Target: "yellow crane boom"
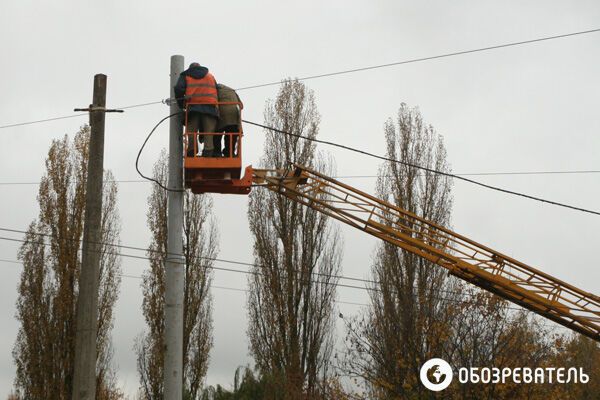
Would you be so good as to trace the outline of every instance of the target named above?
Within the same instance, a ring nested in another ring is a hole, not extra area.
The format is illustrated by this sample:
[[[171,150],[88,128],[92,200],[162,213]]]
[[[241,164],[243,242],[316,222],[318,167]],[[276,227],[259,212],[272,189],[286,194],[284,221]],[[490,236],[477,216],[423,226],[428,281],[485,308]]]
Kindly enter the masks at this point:
[[[395,205],[377,198],[303,166],[294,164],[288,170],[253,170],[253,183],[285,196],[290,199],[323,213],[405,250],[420,256],[446,269],[449,273],[573,330],[600,342],[600,297],[585,291],[443,227],[426,220]]]

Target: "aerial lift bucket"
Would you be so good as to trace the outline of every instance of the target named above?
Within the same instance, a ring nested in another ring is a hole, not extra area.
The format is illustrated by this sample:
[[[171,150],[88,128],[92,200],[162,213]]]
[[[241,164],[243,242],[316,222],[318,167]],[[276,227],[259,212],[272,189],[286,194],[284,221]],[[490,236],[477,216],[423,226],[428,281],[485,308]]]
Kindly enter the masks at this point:
[[[188,124],[188,112],[186,107],[185,118],[185,128],[184,136],[185,150],[184,167],[185,187],[196,193],[249,194],[251,190],[253,171],[252,166],[246,166],[243,177],[241,176],[242,162],[242,144],[243,132],[241,128],[241,109],[240,116],[239,131],[227,133],[219,132],[191,132],[187,130]],[[221,157],[206,157],[198,156],[199,151],[198,140],[200,135],[205,140],[213,140],[214,135],[223,135],[225,141],[230,141],[229,153]],[[241,103],[235,102],[219,102],[218,105],[237,105],[241,107]],[[237,138],[237,153],[235,150],[233,144]],[[187,151],[191,145],[191,152]]]

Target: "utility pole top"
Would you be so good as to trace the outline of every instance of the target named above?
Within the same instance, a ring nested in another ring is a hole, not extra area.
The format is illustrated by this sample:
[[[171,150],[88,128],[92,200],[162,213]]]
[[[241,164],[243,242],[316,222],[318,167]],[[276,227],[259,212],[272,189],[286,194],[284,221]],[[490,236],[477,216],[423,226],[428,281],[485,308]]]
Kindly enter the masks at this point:
[[[94,77],[94,85],[93,104],[91,104],[86,108],[75,108],[74,112],[89,112],[89,121],[90,125],[93,125],[94,116],[101,114],[102,116],[102,125],[104,125],[104,113],[122,113],[125,111],[121,109],[106,109],[106,90],[107,76],[103,74],[96,74]]]

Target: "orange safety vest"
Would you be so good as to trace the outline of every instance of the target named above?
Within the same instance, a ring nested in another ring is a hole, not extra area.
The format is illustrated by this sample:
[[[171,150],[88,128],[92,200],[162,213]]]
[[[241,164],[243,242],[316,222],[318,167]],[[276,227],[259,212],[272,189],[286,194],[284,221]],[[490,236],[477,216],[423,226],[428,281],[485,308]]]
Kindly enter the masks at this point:
[[[196,79],[186,75],[185,77],[186,81],[186,86],[185,97],[187,104],[207,104],[216,105],[218,101],[218,96],[215,79],[210,72],[200,79]]]

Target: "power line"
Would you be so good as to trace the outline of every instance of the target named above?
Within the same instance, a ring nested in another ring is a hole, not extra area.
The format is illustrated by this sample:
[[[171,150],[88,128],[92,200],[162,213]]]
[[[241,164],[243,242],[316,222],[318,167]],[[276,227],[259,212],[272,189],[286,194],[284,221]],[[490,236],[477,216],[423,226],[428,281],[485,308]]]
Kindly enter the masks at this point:
[[[210,288],[240,292],[248,293],[250,291],[247,289],[225,286],[210,284]],[[335,303],[342,304],[354,305],[363,306],[368,306],[368,304],[362,303],[351,302],[336,300],[334,299]],[[122,277],[141,280],[144,277],[140,276],[120,273],[119,276]],[[13,260],[4,259],[0,259],[0,262],[10,263],[15,264],[24,265],[22,262]]]
[[[348,280],[372,285],[372,287],[350,285],[346,284],[325,282],[316,280],[314,282],[340,287],[370,291],[380,291],[376,287],[382,284],[377,281],[361,278],[349,277],[344,275],[332,274],[326,274],[317,272],[313,272],[311,275]],[[208,257],[195,257],[192,259],[212,261],[261,268],[262,265],[253,263]],[[134,246],[102,242],[96,243],[97,244],[130,250],[151,252],[163,256],[162,252]],[[243,273],[249,275],[262,275],[260,272],[234,269],[222,267],[209,266],[210,269],[236,273]],[[51,237],[51,234],[31,232],[7,228],[0,228],[1,231],[17,233],[28,233],[45,237]],[[128,258],[152,261],[153,259],[148,257],[119,253],[108,253]],[[439,289],[438,292],[454,295],[460,295],[464,293],[455,291],[444,289]],[[1,240],[26,243],[27,240],[12,238],[0,237]],[[41,242],[32,242],[36,244],[47,246],[51,245],[43,241]],[[71,239],[69,240],[80,243],[84,240],[78,239]]]
[[[595,174],[600,173],[600,170],[571,170],[569,171],[522,171],[500,172],[461,173],[456,173],[457,176],[503,176],[522,175],[526,176],[533,175],[566,175],[589,174]],[[341,175],[339,176],[331,176],[335,179],[350,179],[373,178],[378,178],[378,175]],[[0,185],[38,185],[42,182],[36,181],[24,181],[20,182],[0,182]],[[144,179],[126,179],[122,180],[112,180],[116,183],[150,183],[152,182]],[[382,175],[385,177],[393,177],[390,175]],[[417,175],[421,177],[426,175]]]
[[[426,61],[480,52],[498,49],[535,43],[573,36],[600,32],[600,28],[589,30],[576,32],[539,38],[528,40],[490,46],[468,50],[454,52],[433,56],[424,57],[389,63],[351,69],[328,73],[321,74],[298,78],[299,81],[308,80],[339,75],[389,67]],[[280,80],[279,82],[273,82],[244,87],[235,90],[242,90],[258,88],[282,84]]]
[[[386,161],[400,164],[435,174],[457,179],[489,189],[526,198],[533,200],[558,206],[596,215],[600,215],[600,212],[595,211],[573,206],[525,194],[521,192],[517,192],[490,185],[461,176],[454,174],[425,167],[414,164],[385,157],[351,147],[328,141],[325,141],[296,134],[286,131],[242,119],[242,122],[276,132],[314,142],[325,144],[351,151]],[[165,190],[172,191],[157,180],[152,178],[147,177],[141,173],[138,167],[138,163],[143,149],[149,139],[160,124],[166,120],[180,113],[174,113],[160,120],[149,133],[139,151],[135,163],[136,170],[141,177],[149,181],[154,182]]]
[[[88,115],[88,113],[77,113],[79,114],[74,114],[56,117],[25,122],[11,124],[5,125],[0,126],[0,129],[10,128],[15,127],[34,124],[48,122],[58,120],[73,118],[80,117],[86,115]]]
[[[459,304],[472,304],[471,301],[427,294],[422,296],[426,298],[446,301]],[[212,285],[210,287],[221,289],[250,293],[250,290],[246,289]],[[363,306],[369,306],[369,304],[334,300],[334,303]],[[528,313],[535,313],[532,311],[524,308],[508,306],[505,309],[516,311],[520,311]],[[473,299],[474,294],[461,292],[439,290],[448,294],[466,295]],[[4,259],[0,259],[0,262],[4,262],[16,264],[25,265],[22,262]],[[142,276],[119,274],[120,276],[135,279],[143,279]],[[366,290],[368,291],[373,290],[380,291],[375,289],[371,289],[366,287],[350,286],[352,288]],[[334,286],[349,287],[348,285],[329,283]],[[248,271],[231,270],[227,270],[233,272],[252,273]],[[120,256],[133,257],[129,255],[127,255],[112,253]],[[419,295],[413,292],[413,297],[417,298]],[[208,268],[220,270],[219,268],[213,267]],[[0,240],[4,240],[7,238],[0,238]],[[138,259],[143,257],[134,257]]]
[[[38,185],[42,183],[39,181],[25,181],[23,182],[0,182],[0,185]],[[147,183],[151,182],[151,181],[140,179],[135,180],[131,179],[133,180],[111,180],[111,182],[120,183]]]
[[[489,189],[541,202],[596,215],[600,215],[600,212],[582,208],[558,202],[537,197],[487,184],[454,174],[421,166],[407,162],[393,159],[341,144],[300,135],[246,120],[241,120],[245,123],[259,127],[268,130],[299,138],[305,140],[317,143],[325,144],[331,146],[341,148],[346,150],[389,162],[396,163],[435,174],[464,181],[476,185]]]
[[[162,104],[167,104],[165,99],[162,99],[162,100],[150,102],[131,105],[123,107],[119,107],[117,108],[124,109],[129,109],[143,107],[151,105]]]
[[[154,250],[134,246],[103,242],[89,242],[95,244],[130,250],[154,253],[162,256],[164,254],[160,251]],[[263,267],[262,265],[253,263],[225,259],[214,257],[192,257],[195,259],[218,262],[236,265],[249,266],[259,268]],[[321,276],[328,278],[342,279],[357,282],[373,284],[377,284],[378,282],[366,279],[334,274],[326,274],[313,271],[312,275]],[[0,231],[3,231],[16,233],[31,234],[46,237],[52,237],[51,234],[36,232],[29,232],[21,230],[0,227]],[[153,260],[152,258],[127,254],[117,253],[111,253],[113,254],[125,257],[146,260]],[[254,274],[250,271],[243,271],[221,267],[214,267],[214,269],[230,272],[241,272],[249,274]],[[27,240],[12,238],[0,237],[1,240],[25,243]],[[83,239],[68,239],[70,241],[82,243]],[[363,287],[340,285],[344,287],[363,289]],[[46,246],[49,244],[43,242],[34,242]]]
[[[379,282],[371,280],[336,274],[326,274],[318,272],[314,272],[310,274],[312,275],[329,278],[340,279],[375,285],[379,285]],[[193,257],[193,259],[219,262],[223,263],[261,268],[263,266],[258,264],[212,257]],[[163,255],[161,251],[147,249],[140,247],[113,243],[99,242],[93,244],[98,244],[113,247],[137,251],[149,252]],[[375,290],[367,287],[344,284],[324,282],[316,280],[315,283],[324,283],[328,285],[333,285],[347,288],[365,290]],[[32,232],[7,228],[0,228],[0,231],[28,234],[29,233],[40,236],[47,237],[52,237],[51,234]],[[245,271],[222,267],[210,266],[211,269],[237,273],[243,273],[251,275],[259,274],[252,271]],[[147,260],[153,260],[147,257],[133,255],[120,253],[110,253],[128,258]],[[27,240],[20,239],[0,237],[1,240],[25,243]],[[75,241],[82,244],[83,239],[70,239],[70,241]],[[441,290],[441,292],[447,292],[453,294],[459,294],[461,293]],[[45,246],[50,245],[45,242],[36,242]]]
[[[135,167],[138,174],[147,181],[155,183],[163,189],[168,191],[179,192],[185,192],[185,189],[169,189],[156,179],[146,176],[140,171],[139,166],[139,160],[143,150],[146,144],[152,135],[159,126],[166,120],[176,116],[180,115],[184,112],[177,112],[167,116],[163,118],[155,125],[147,136],[139,150],[137,156],[136,155]]]
[[[364,71],[427,61],[474,53],[488,51],[497,49],[523,45],[569,37],[600,32],[600,28],[588,30],[580,31],[564,34],[549,36],[522,41],[513,42],[467,50],[447,53],[433,56],[411,59],[389,63],[363,67],[297,78],[300,81],[347,74]],[[87,113],[70,115],[5,125],[0,126],[1,129],[46,122],[63,119],[78,117],[88,115]],[[162,99],[162,100],[120,107],[120,109],[125,109],[136,108],[159,104],[165,104],[176,99]],[[277,81],[238,88],[238,91],[277,85],[281,84],[281,81]]]
[[[334,278],[358,281],[367,284],[372,284],[373,287],[342,284],[338,282],[326,282],[315,280],[312,282],[321,283],[338,287],[356,289],[369,292],[375,291],[377,292],[382,291],[375,286],[380,285],[380,282],[366,279],[356,278],[340,275],[313,273],[315,275],[319,275]],[[262,267],[258,264],[215,258],[204,257],[194,257],[194,259],[201,259],[254,267]],[[213,265],[205,268],[222,271],[236,273],[242,273],[248,275],[262,275],[260,272],[231,269],[232,268],[216,267]],[[443,300],[460,304],[472,304],[471,301],[432,295],[430,294],[423,297],[434,299]],[[147,251],[162,254],[160,251],[153,251],[139,247],[100,242],[100,244],[121,248]],[[438,292],[450,295],[468,295],[471,299],[475,294],[462,291],[456,291],[445,289],[437,289]],[[108,253],[128,258],[150,261],[153,259],[147,257],[118,253]],[[507,305],[508,310],[527,312],[529,314],[536,314],[532,311],[524,308]],[[5,240],[24,243],[28,241],[27,240],[0,237],[0,240]],[[6,228],[0,228],[0,230],[18,233],[27,233],[24,231]],[[42,242],[33,242],[45,246],[51,246],[43,240]],[[344,303],[364,306],[368,306],[367,304],[343,302]],[[35,235],[52,236],[48,234],[30,232]],[[0,260],[9,262],[22,264],[21,262],[9,260]],[[73,241],[82,242],[82,240],[76,239],[70,239]],[[249,291],[246,289],[236,289],[240,290]],[[416,293],[412,296],[417,297]],[[413,286],[414,290],[417,287]]]
[[[347,288],[370,291],[371,290],[378,290],[369,287],[344,284],[337,282],[327,282],[316,280],[311,281],[318,284],[332,285],[331,286]],[[214,270],[237,273],[242,273],[248,275],[264,275],[256,271],[240,270],[222,267],[217,267],[213,265],[203,267]],[[105,253],[122,257],[143,260],[152,261],[152,258],[115,252],[105,252]],[[259,266],[254,264],[240,262],[206,257],[200,257],[203,259],[210,261],[217,261],[235,264],[254,266]],[[27,240],[3,237],[0,237],[1,240],[24,243],[28,242]],[[45,246],[49,246],[51,244],[43,242],[29,242],[32,243]],[[327,276],[331,278],[337,276],[331,275],[317,273],[313,273],[313,275]],[[360,278],[345,278],[343,279],[358,280]],[[129,248],[126,245],[125,248]]]
[[[62,116],[43,119],[11,124],[5,125],[0,126],[0,129],[10,128],[15,127],[34,124],[48,122],[57,120],[73,118],[85,116],[89,116],[89,113],[78,113],[74,114]],[[143,107],[158,104],[165,103],[165,99],[158,101],[136,104],[123,107],[117,107],[122,110]]]
[[[461,180],[486,188],[497,191],[522,197],[541,202],[596,215],[600,215],[600,212],[573,206],[525,194],[521,192],[517,192],[486,184],[467,178],[463,175],[454,174],[416,165],[411,163],[401,161],[381,156],[368,152],[336,143],[303,136],[246,120],[242,120],[243,122],[269,130],[310,141],[330,145],[386,161],[397,163],[428,172]],[[178,112],[167,116],[160,120],[149,133],[137,154],[135,166],[136,170],[141,177],[147,180],[155,183],[165,190],[172,191],[157,180],[146,176],[140,172],[138,165],[140,157],[143,149],[151,136],[160,124],[169,118],[181,114]]]
[[[591,174],[600,173],[600,170],[571,170],[569,171],[522,171],[500,172],[456,173],[454,175],[461,176],[496,176],[519,175],[543,175],[566,174]],[[344,176],[333,176],[332,178],[340,179],[353,178],[375,178],[380,177],[377,175],[348,175]],[[393,177],[390,175],[383,175],[386,177]]]

